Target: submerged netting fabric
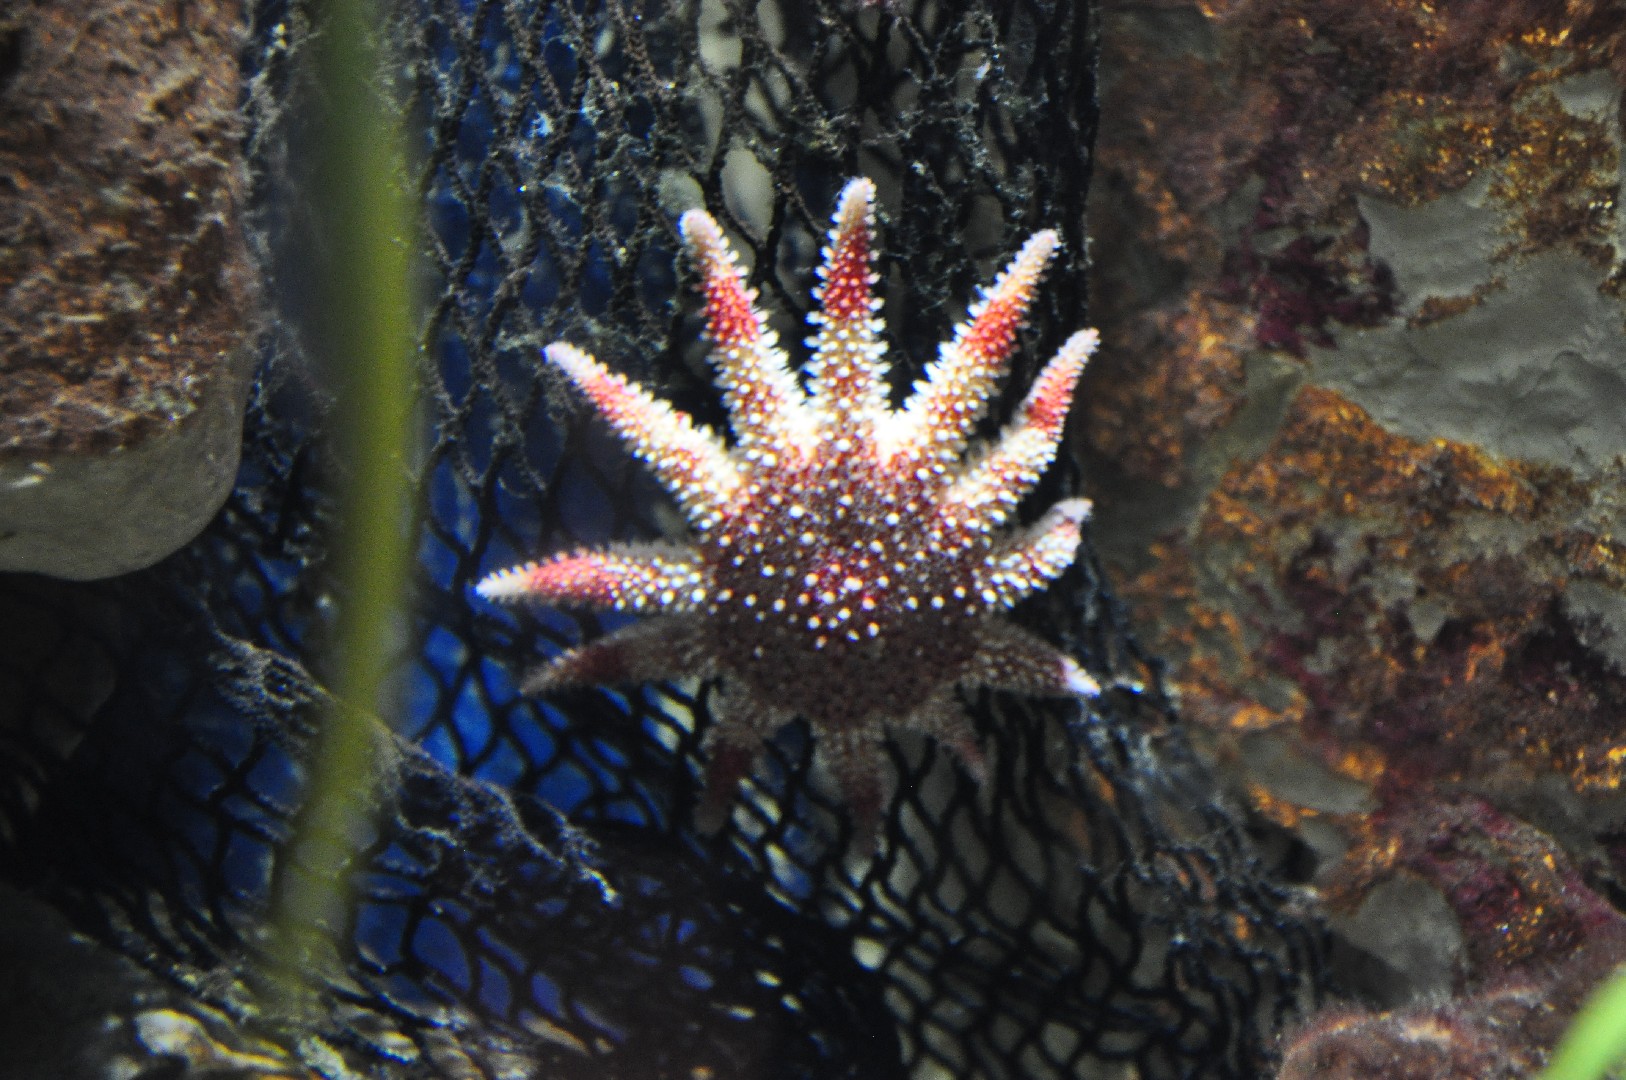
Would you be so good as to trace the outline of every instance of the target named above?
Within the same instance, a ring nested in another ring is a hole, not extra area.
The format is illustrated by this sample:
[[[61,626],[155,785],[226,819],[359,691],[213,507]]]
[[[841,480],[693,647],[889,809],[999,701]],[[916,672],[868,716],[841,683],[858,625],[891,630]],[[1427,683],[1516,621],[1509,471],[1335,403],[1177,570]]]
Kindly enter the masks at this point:
[[[352,865],[355,900],[343,925],[316,928],[332,945],[316,1008],[276,1009],[256,977],[267,898],[292,869],[289,838],[322,701],[322,637],[342,594],[325,570],[332,466],[298,334],[275,334],[250,410],[240,486],[206,536],[152,571],[97,585],[0,578],[0,671],[10,702],[0,752],[0,835],[5,879],[44,896],[78,926],[332,1073],[341,1058],[361,1075],[519,1077],[1247,1077],[1261,1075],[1273,1035],[1314,992],[1321,966],[1318,929],[1266,875],[1196,762],[1086,547],[1074,571],[1018,615],[1103,678],[1146,687],[1110,691],[1091,707],[984,695],[970,702],[992,763],[981,789],[930,742],[902,740],[887,750],[900,779],[876,855],[846,846],[851,829],[795,725],[777,738],[720,835],[693,828],[710,685],[585,689],[526,701],[514,683],[536,660],[609,625],[563,612],[494,610],[468,589],[489,570],[572,545],[667,535],[680,525],[664,495],[539,359],[539,345],[568,338],[714,426],[724,418],[706,369],[689,273],[675,259],[676,213],[702,203],[731,231],[784,341],[799,342],[819,244],[839,184],[864,173],[880,188],[882,296],[901,390],[1021,237],[1045,225],[1060,230],[1067,253],[1043,291],[1000,409],[1006,410],[1066,334],[1087,323],[1081,254],[1095,105],[1091,12],[1074,0],[567,0],[401,0],[389,25],[417,133],[432,296],[425,321],[418,555],[399,712],[379,720],[380,817]],[[273,297],[300,242],[297,142],[303,9],[276,3],[257,13],[248,106],[265,263]],[[1041,509],[1080,483],[1062,463],[1030,502]]]

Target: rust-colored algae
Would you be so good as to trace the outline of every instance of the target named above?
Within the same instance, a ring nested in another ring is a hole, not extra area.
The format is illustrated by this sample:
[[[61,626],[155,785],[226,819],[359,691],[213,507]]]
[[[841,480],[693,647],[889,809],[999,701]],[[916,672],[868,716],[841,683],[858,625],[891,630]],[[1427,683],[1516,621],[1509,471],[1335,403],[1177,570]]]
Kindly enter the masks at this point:
[[[1569,527],[1587,491],[1560,471],[1500,461],[1469,446],[1440,440],[1421,444],[1384,431],[1356,406],[1331,391],[1311,387],[1299,393],[1273,445],[1257,461],[1236,464],[1211,496],[1181,558],[1166,544],[1156,565],[1129,585],[1129,593],[1161,622],[1160,644],[1179,660],[1175,680],[1192,715],[1226,731],[1270,726],[1259,700],[1279,699],[1331,768],[1379,777],[1385,788],[1487,782],[1508,768],[1563,773],[1578,787],[1618,784],[1623,774],[1616,727],[1617,706],[1626,700],[1626,678],[1589,652],[1561,602],[1563,586],[1582,578],[1620,587],[1622,559],[1614,541]]]
[[[1427,952],[1416,982],[1339,972],[1373,994],[1459,991],[1457,1001],[1378,1014],[1333,1009],[1287,1040],[1281,1078],[1527,1076],[1583,993],[1626,949],[1618,913],[1603,898],[1626,876],[1626,543],[1626,444],[1606,409],[1622,376],[1626,252],[1619,213],[1626,23],[1613,1],[1162,0],[1107,5],[1103,31],[1102,120],[1092,206],[1096,274],[1093,311],[1106,343],[1085,395],[1100,539],[1150,648],[1161,654],[1195,739],[1262,821],[1313,849],[1311,878],[1349,934],[1398,921],[1368,902],[1434,889],[1445,902],[1440,925],[1383,958],[1400,969]],[[1466,956],[1451,953],[1454,915]]]
[[[1081,400],[1090,403],[1099,426],[1091,433],[1097,449],[1110,455],[1117,467],[1140,479],[1147,479],[1166,487],[1176,487],[1185,475],[1185,449],[1195,440],[1215,432],[1233,417],[1242,400],[1244,334],[1237,334],[1239,310],[1223,301],[1195,302],[1187,312],[1160,314],[1132,326],[1133,337],[1108,337],[1102,349],[1121,357],[1124,365],[1115,370],[1113,379],[1091,389]],[[1164,426],[1168,417],[1178,418],[1175,425]]]
[[[1626,23],[1605,0],[1559,4],[1482,0],[1446,5],[1358,0],[1217,0],[1208,4],[1156,4],[1158,28],[1189,12],[1191,51],[1172,53],[1157,33],[1136,32],[1142,5],[1110,5],[1104,39],[1105,86],[1094,228],[1103,264],[1123,268],[1102,275],[1097,294],[1105,341],[1129,346],[1131,355],[1113,366],[1111,347],[1093,374],[1089,436],[1094,448],[1133,478],[1172,487],[1185,477],[1185,447],[1206,435],[1205,417],[1227,414],[1243,391],[1240,378],[1221,378],[1210,395],[1165,394],[1215,338],[1234,350],[1251,344],[1301,357],[1308,346],[1328,346],[1338,326],[1372,326],[1396,312],[1394,288],[1384,266],[1371,258],[1357,198],[1366,194],[1404,205],[1419,205],[1483,177],[1504,221],[1500,259],[1568,245],[1603,263],[1611,258],[1620,161],[1605,118],[1559,102],[1567,80],[1592,72],[1626,73]],[[1483,294],[1435,299],[1417,315],[1424,324],[1471,307]],[[1138,449],[1123,433],[1126,402],[1164,401],[1154,417],[1132,411],[1141,437]],[[1170,310],[1201,311],[1223,302],[1232,310],[1213,326],[1167,314]]]

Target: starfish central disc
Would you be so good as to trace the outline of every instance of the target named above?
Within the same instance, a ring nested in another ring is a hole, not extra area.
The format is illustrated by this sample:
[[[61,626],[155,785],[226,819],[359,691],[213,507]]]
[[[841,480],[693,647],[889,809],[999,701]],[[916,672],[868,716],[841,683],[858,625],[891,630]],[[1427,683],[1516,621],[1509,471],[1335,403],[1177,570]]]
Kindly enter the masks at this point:
[[[832,770],[861,824],[873,824],[890,793],[879,744],[888,729],[919,730],[943,742],[975,776],[982,773],[982,755],[955,688],[989,687],[1036,695],[1095,694],[1098,686],[1068,655],[999,616],[1023,597],[1044,587],[1073,561],[1089,504],[1065,499],[1027,528],[1007,528],[1016,506],[1054,458],[1079,374],[1098,341],[1093,329],[1075,333],[1043,370],[1000,439],[967,457],[968,442],[1009,359],[1041,275],[1058,245],[1054,232],[1036,233],[971,309],[900,411],[889,407],[872,259],[874,186],[860,178],[843,189],[821,267],[805,392],[797,381],[717,224],[700,210],[686,213],[679,226],[699,271],[713,362],[735,437],[734,447],[575,347],[557,342],[545,352],[677,498],[693,528],[691,543],[628,545],[569,553],[493,574],[476,587],[483,597],[656,615],[556,658],[526,678],[529,694],[579,684],[720,676],[702,817],[718,819],[767,735],[799,715],[812,725],[819,757]]]

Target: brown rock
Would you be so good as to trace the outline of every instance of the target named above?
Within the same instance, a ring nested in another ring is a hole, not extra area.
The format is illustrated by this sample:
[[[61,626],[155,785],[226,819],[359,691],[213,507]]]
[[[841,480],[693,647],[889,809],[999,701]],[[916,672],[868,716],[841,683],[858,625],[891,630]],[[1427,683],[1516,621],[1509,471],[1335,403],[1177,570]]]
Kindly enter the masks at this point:
[[[241,153],[239,52],[246,15],[240,2],[153,4],[107,0],[69,4],[32,0],[0,16],[0,311],[0,569],[29,569],[84,579],[149,565],[192,537],[218,509],[234,479],[251,356],[252,274],[240,216],[245,187]]]

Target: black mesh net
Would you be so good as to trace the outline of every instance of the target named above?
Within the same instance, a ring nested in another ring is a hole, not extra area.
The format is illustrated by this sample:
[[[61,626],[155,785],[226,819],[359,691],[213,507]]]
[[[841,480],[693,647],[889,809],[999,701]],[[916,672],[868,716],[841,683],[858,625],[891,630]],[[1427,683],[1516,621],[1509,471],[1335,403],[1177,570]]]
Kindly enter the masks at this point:
[[[288,842],[323,700],[322,639],[342,594],[327,575],[323,542],[331,509],[324,405],[293,330],[275,332],[253,396],[238,490],[205,536],[152,571],[96,585],[0,578],[0,824],[5,878],[45,897],[78,925],[333,1076],[341,1059],[365,1075],[669,1077],[1242,1077],[1260,1075],[1275,1031],[1315,991],[1320,932],[1267,875],[1195,760],[1090,555],[1018,616],[1120,686],[1089,707],[984,694],[970,703],[992,764],[980,788],[930,741],[902,739],[886,749],[900,780],[873,859],[813,764],[808,734],[794,725],[774,740],[721,834],[693,828],[710,685],[516,695],[519,672],[605,626],[556,611],[494,610],[468,589],[487,571],[572,545],[679,533],[671,503],[539,358],[542,343],[573,340],[709,424],[724,422],[675,241],[676,212],[703,203],[735,237],[785,341],[797,341],[834,193],[848,176],[870,175],[880,189],[882,290],[897,378],[910,381],[998,263],[1037,227],[1057,227],[1067,252],[1042,293],[999,414],[1085,314],[1083,225],[1094,117],[1092,14],[1073,0],[752,0],[403,0],[388,25],[422,143],[420,185],[433,292],[424,327],[424,409],[431,435],[421,463],[416,572],[399,712],[377,726],[379,818],[351,866],[355,900],[317,971],[321,993],[299,1010],[271,1003],[258,975],[268,897],[299,872]],[[256,13],[247,103],[266,273],[291,296],[304,223],[298,183],[304,8],[270,3]],[[1063,463],[1030,502],[1041,509],[1080,482]]]

